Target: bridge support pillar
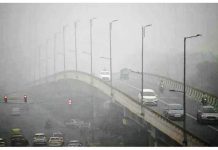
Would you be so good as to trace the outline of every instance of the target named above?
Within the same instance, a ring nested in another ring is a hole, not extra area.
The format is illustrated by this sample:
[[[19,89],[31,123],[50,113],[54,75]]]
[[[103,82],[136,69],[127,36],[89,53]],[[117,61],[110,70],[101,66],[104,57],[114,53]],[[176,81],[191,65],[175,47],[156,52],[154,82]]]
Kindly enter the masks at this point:
[[[152,125],[148,125],[148,134],[149,132],[148,137],[148,146],[158,146],[157,138],[157,134],[156,127],[155,129]]]
[[[127,116],[127,111],[125,107],[123,107],[123,120],[122,118],[123,125],[127,125],[128,122],[127,119],[128,121]]]

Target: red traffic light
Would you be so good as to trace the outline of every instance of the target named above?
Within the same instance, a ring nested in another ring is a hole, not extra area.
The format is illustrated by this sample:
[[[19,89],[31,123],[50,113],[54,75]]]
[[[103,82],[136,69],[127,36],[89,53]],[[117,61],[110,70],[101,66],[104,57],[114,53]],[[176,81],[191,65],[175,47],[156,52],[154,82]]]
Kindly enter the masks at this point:
[[[69,106],[70,105],[72,104],[72,100],[70,98],[68,101]]]

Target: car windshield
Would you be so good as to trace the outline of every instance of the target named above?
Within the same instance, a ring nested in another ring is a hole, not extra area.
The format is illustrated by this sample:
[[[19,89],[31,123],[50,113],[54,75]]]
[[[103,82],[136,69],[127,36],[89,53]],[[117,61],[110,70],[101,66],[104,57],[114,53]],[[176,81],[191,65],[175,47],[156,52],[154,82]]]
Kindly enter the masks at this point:
[[[54,137],[50,138],[50,141],[57,141],[61,140],[57,137]]]
[[[153,92],[143,92],[143,96],[155,96],[155,93]]]
[[[33,137],[38,138],[44,138],[46,136],[42,135],[36,135]]]
[[[64,136],[60,133],[54,133],[53,136],[56,137],[61,137]]]
[[[203,112],[206,113],[216,113],[216,110],[214,108],[210,107],[205,107],[204,109],[203,107]]]
[[[172,110],[183,110],[182,106],[180,105],[169,105],[169,109]]]

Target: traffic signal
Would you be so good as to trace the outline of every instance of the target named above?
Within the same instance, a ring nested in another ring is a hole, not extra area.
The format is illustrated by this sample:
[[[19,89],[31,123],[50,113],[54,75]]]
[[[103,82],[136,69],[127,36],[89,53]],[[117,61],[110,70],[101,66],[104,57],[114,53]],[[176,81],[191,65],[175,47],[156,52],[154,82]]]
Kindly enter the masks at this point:
[[[27,97],[28,96],[24,95],[24,100],[25,104],[27,101]]]
[[[7,96],[4,96],[4,101],[6,104],[8,99]]]
[[[68,101],[69,106],[70,105],[72,104],[72,100],[70,98]]]

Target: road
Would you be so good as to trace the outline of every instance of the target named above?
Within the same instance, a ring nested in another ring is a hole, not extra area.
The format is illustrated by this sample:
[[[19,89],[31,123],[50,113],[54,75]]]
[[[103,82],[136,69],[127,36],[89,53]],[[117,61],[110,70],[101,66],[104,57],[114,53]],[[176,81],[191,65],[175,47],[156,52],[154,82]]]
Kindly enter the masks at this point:
[[[209,143],[214,146],[218,146],[218,140],[217,142],[218,136],[218,126],[206,125],[202,125],[197,123],[196,118],[197,110],[199,106],[199,102],[192,100],[191,96],[186,98],[187,110],[187,114],[186,112],[187,118],[187,130],[194,134],[195,135],[205,140]],[[159,90],[159,84],[160,82],[158,81],[155,83],[147,78],[148,77],[144,76],[144,88],[148,88],[153,89],[155,90],[159,97],[158,107],[150,107],[154,110],[160,114],[163,114],[163,111],[167,104],[172,103],[178,103],[183,105],[183,95],[182,93],[170,92],[169,89],[165,89],[163,93],[162,94]],[[120,81],[119,74],[114,74],[113,79],[113,86],[128,94],[130,96],[136,100],[138,100],[138,94],[141,89],[141,75],[134,73],[130,73],[129,80],[121,80]],[[173,121],[178,125],[182,126],[182,121]]]

